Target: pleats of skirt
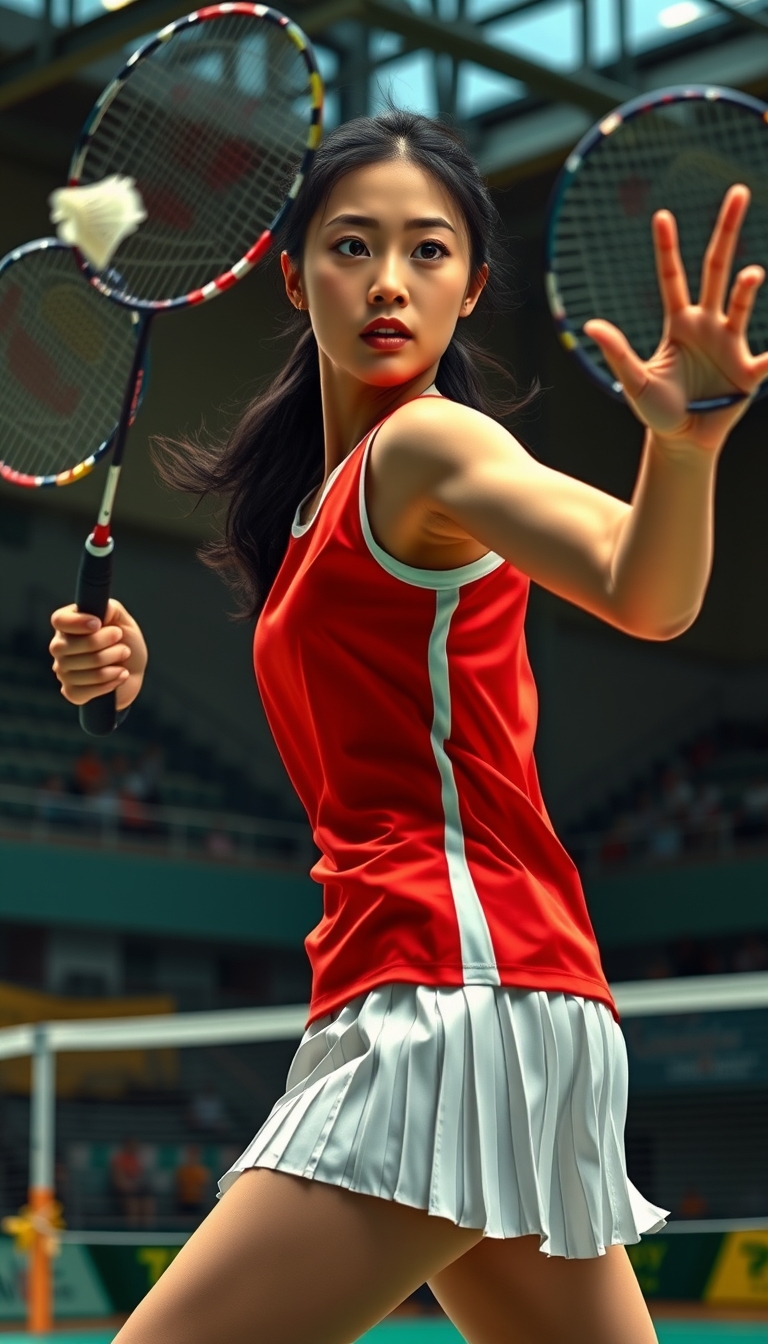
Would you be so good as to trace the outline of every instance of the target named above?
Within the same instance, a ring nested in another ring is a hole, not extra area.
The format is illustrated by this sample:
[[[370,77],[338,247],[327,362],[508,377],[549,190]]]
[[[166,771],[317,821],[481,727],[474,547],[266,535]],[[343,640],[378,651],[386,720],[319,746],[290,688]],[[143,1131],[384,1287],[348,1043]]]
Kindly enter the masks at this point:
[[[285,1091],[247,1149],[219,1183],[221,1194],[249,1167],[268,1167],[410,1205],[496,1238],[538,1234],[543,1253],[573,1258],[592,1258],[613,1244],[631,1244],[664,1226],[666,1212],[644,1199],[627,1178],[623,1138],[627,1099],[627,1056],[622,1032],[605,1004],[571,995],[479,985],[449,988],[396,983],[378,987],[308,1026],[291,1065]]]

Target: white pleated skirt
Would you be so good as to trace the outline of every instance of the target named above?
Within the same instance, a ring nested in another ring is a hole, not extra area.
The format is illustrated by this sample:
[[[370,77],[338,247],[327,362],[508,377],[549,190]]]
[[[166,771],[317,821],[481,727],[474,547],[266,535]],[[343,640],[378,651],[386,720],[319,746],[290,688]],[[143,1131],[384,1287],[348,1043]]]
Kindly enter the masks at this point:
[[[247,1149],[218,1183],[222,1195],[246,1168],[266,1167],[410,1205],[498,1239],[537,1234],[543,1253],[572,1258],[594,1258],[612,1244],[631,1244],[664,1226],[666,1211],[646,1201],[627,1178],[623,1138],[627,1099],[627,1056],[623,1035],[608,1008],[597,1001],[566,994],[477,985],[449,988],[394,983],[378,987],[308,1026],[291,1064],[285,1091]]]

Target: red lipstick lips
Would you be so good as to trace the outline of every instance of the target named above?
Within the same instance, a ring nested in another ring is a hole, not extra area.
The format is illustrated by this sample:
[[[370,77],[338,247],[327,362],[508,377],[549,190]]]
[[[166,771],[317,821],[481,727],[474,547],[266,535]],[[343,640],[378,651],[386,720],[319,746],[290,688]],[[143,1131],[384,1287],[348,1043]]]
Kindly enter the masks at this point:
[[[407,326],[397,318],[379,317],[370,322],[359,335],[369,347],[384,351],[396,351],[401,349],[407,341],[412,338],[412,334]]]

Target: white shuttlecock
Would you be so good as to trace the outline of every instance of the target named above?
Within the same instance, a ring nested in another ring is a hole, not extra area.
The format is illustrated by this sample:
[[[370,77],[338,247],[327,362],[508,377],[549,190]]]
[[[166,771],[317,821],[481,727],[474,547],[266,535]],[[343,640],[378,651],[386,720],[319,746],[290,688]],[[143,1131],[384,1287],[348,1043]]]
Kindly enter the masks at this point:
[[[112,175],[99,182],[86,186],[59,188],[49,196],[52,223],[56,224],[59,238],[68,244],[77,247],[96,270],[104,270],[123,239],[134,232],[148,216],[134,178]]]

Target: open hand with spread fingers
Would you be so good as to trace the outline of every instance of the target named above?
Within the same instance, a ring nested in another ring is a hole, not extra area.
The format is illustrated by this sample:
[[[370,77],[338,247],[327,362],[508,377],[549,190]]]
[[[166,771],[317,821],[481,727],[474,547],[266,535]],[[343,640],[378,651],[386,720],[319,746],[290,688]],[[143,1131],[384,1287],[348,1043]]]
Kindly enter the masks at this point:
[[[734,425],[744,415],[757,388],[768,375],[768,353],[752,356],[748,342],[748,327],[758,289],[766,277],[762,267],[752,264],[739,271],[727,292],[740,229],[751,200],[748,187],[736,183],[726,193],[704,257],[698,303],[692,303],[680,252],[675,217],[667,210],[656,211],[652,223],[657,272],[664,313],[660,343],[651,358],[643,362],[617,327],[602,319],[591,319],[583,329],[600,347],[607,363],[622,385],[626,397],[635,414],[660,440],[681,442],[717,453]],[[735,404],[707,412],[689,410],[690,403],[737,392],[745,395]]]

